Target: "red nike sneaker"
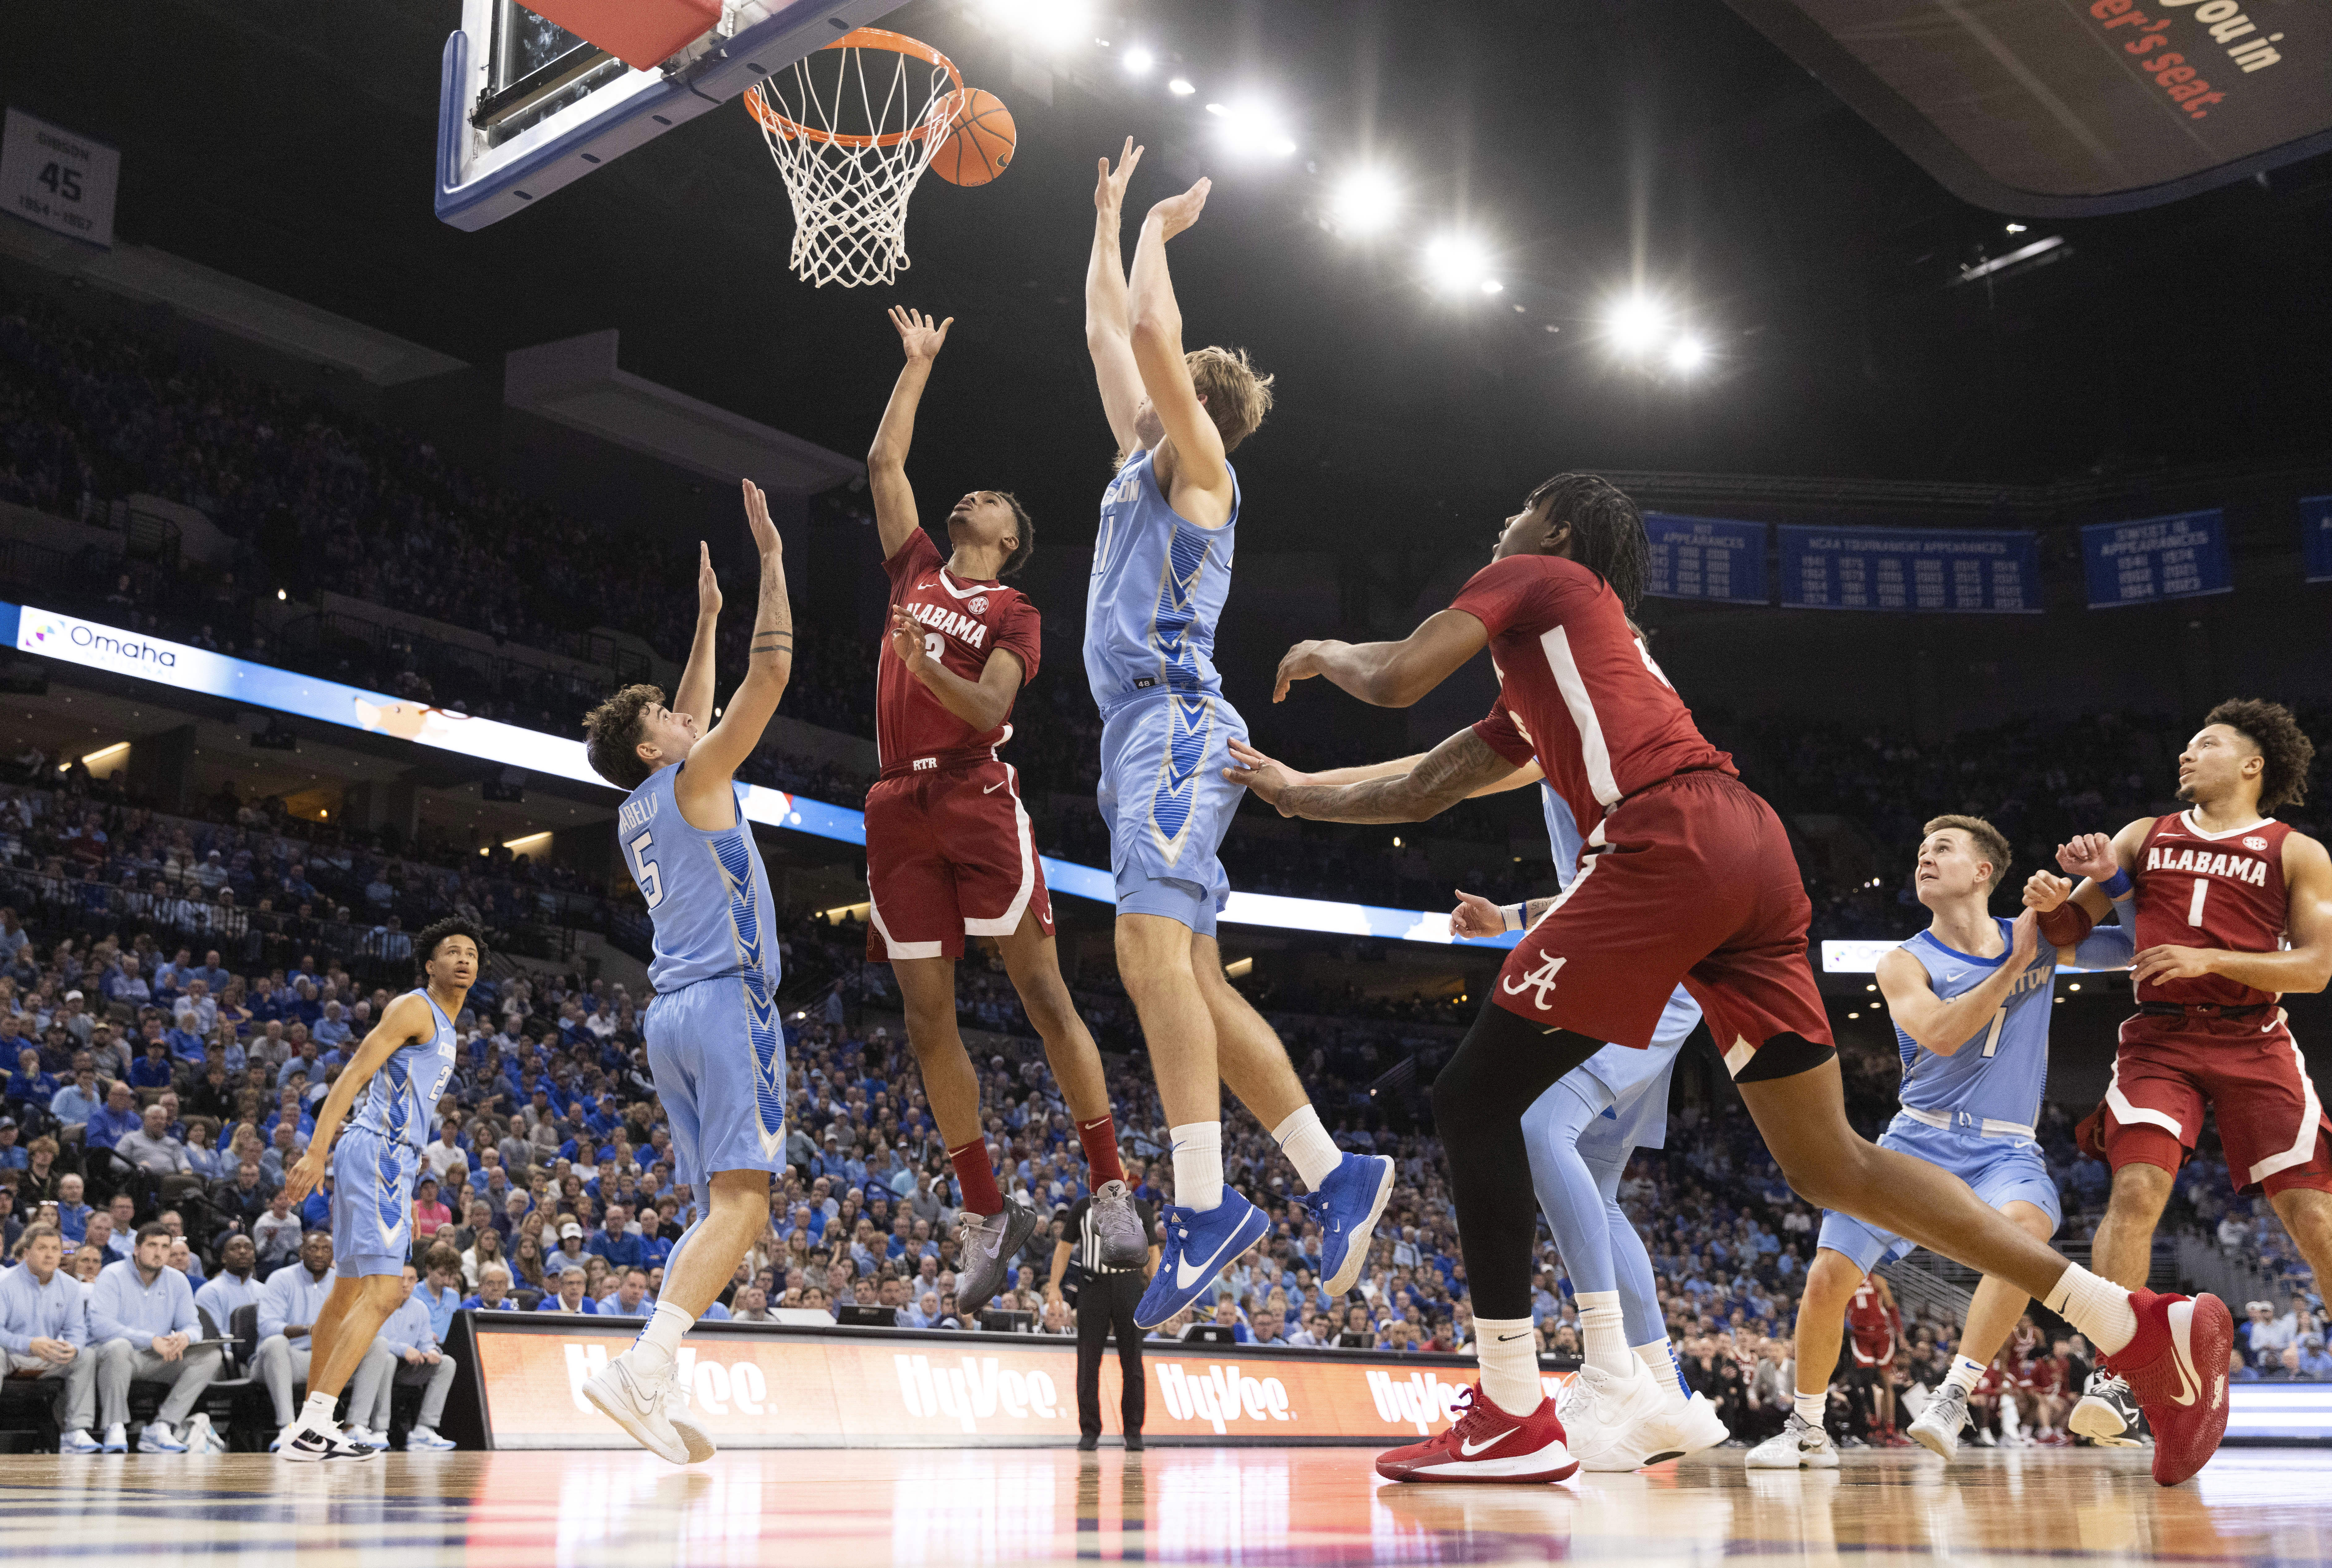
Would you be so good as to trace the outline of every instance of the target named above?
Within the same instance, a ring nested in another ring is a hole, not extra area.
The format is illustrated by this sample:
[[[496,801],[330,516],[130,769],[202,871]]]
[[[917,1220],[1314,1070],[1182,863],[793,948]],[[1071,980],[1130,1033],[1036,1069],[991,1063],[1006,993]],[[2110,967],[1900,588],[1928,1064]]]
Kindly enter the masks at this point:
[[[2136,1335],[2119,1353],[2101,1358],[2101,1364],[2127,1382],[2155,1436],[2153,1475],[2159,1484],[2171,1487],[2190,1478],[2205,1465],[2220,1446],[2229,1417],[2227,1378],[2233,1332],[2232,1315],[2223,1302],[2209,1293],[2193,1297],[2141,1289],[2131,1292],[2131,1304],[2137,1319]]]
[[[1482,1392],[1478,1383],[1460,1396],[1462,1412],[1448,1430],[1424,1441],[1381,1454],[1375,1466],[1378,1474],[1389,1480],[1515,1483],[1558,1482],[1574,1474],[1580,1465],[1568,1449],[1554,1401],[1544,1398],[1531,1414],[1518,1417],[1505,1411]]]

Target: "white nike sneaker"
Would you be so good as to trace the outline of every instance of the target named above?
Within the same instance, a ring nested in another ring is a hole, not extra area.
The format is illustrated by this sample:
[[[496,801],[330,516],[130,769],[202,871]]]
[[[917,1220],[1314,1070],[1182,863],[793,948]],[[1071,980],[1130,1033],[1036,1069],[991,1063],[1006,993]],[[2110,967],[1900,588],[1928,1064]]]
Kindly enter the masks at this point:
[[[614,1420],[646,1449],[678,1466],[696,1462],[689,1445],[676,1430],[666,1410],[666,1391],[674,1393],[669,1377],[650,1376],[636,1371],[633,1351],[625,1352],[584,1382],[583,1392],[593,1406]]]
[[[1966,1424],[1968,1414],[1966,1392],[1955,1383],[1946,1382],[1929,1401],[1920,1416],[1907,1428],[1907,1436],[1948,1460],[1955,1457],[1962,1429]]]
[[[1749,1450],[1745,1462],[1749,1468],[1836,1468],[1840,1463],[1838,1450],[1824,1429],[1810,1424],[1792,1410],[1782,1431]]]
[[[1659,1446],[1668,1404],[1659,1384],[1649,1368],[1631,1361],[1631,1376],[1620,1377],[1594,1366],[1583,1366],[1558,1398],[1558,1410],[1570,1452],[1590,1471],[1625,1472],[1640,1468]]]
[[[1659,1423],[1649,1431],[1657,1441],[1644,1463],[1654,1464],[1685,1457],[1730,1441],[1731,1434],[1714,1405],[1705,1395],[1696,1392],[1687,1399],[1668,1396],[1663,1389],[1663,1410]]]

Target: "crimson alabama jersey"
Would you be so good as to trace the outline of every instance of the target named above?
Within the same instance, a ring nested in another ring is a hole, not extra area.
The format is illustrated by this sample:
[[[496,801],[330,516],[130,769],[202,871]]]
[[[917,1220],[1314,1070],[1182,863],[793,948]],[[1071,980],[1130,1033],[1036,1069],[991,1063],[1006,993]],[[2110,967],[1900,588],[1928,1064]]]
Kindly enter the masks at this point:
[[[949,671],[977,684],[990,654],[1001,647],[1014,654],[1022,666],[1024,684],[1037,673],[1041,630],[1038,612],[1018,591],[994,581],[966,581],[949,572],[929,535],[918,527],[884,565],[892,585],[890,607],[906,608],[925,628],[925,646]],[[1009,714],[992,731],[978,732],[946,709],[894,655],[886,626],[878,663],[877,738],[880,760],[886,769],[921,758],[999,747],[1010,734]]]
[[[1688,711],[1631,631],[1618,597],[1599,573],[1563,558],[1524,553],[1493,562],[1468,580],[1450,606],[1483,621],[1502,689],[1499,708],[1528,743],[1519,747],[1497,711],[1475,727],[1486,744],[1519,767],[1534,758],[1591,844],[1606,811],[1623,798],[1686,770],[1712,769],[1735,774],[1730,757],[1700,735]]]
[[[2241,951],[2271,951],[2283,945],[2289,906],[2283,875],[2283,846],[2291,827],[2276,819],[2212,835],[2198,827],[2191,811],[2155,818],[2140,848],[2135,871],[2136,945],[2139,951],[2165,944]],[[2248,1006],[2272,1003],[2276,997],[2221,975],[2138,984],[2138,1000]]]
[[[1859,1284],[1848,1307],[1847,1319],[1856,1364],[1866,1366],[1888,1364],[1892,1361],[1897,1335],[1896,1317],[1881,1298],[1876,1286],[1867,1276]]]

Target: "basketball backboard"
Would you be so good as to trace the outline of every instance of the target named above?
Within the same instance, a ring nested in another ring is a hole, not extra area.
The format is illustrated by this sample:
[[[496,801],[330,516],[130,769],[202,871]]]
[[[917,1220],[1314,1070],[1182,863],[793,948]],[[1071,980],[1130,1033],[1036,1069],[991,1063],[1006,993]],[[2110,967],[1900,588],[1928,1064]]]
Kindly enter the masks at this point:
[[[746,89],[840,36],[897,8],[902,0],[722,0],[720,24],[655,69],[636,69],[511,0],[463,0],[463,27],[448,37],[443,58],[435,206],[441,220],[464,230],[476,230],[513,214],[649,140],[741,95]]]

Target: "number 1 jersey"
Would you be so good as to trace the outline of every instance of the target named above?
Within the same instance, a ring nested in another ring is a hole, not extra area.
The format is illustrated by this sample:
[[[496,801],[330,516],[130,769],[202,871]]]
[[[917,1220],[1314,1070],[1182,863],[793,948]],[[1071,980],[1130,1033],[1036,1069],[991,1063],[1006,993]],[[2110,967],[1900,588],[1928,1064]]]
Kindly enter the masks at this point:
[[[2289,899],[2283,878],[2283,843],[2292,828],[2274,819],[2214,834],[2202,830],[2190,811],[2155,819],[2140,848],[2135,873],[2136,944],[2138,950],[2166,944],[2240,951],[2273,951],[2282,945],[2289,921]],[[2276,997],[2221,975],[2139,984],[2137,1000],[2236,1006],[2272,1004]]]

